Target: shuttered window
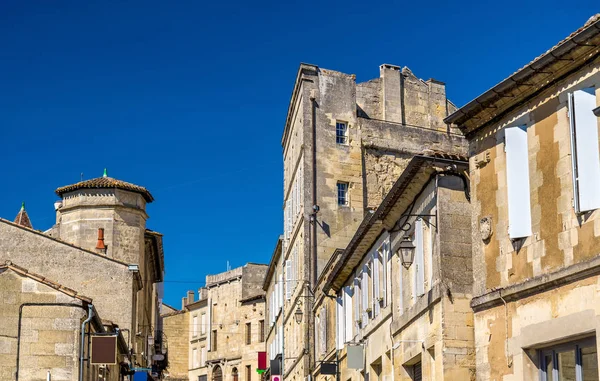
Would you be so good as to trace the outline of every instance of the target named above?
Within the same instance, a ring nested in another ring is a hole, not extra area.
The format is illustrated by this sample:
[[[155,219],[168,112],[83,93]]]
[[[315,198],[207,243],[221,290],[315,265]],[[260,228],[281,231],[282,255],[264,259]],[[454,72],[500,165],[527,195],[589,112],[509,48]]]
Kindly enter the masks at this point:
[[[264,339],[265,333],[265,327],[264,320],[260,320],[259,323],[259,342],[264,342],[265,338]]]
[[[293,278],[292,269],[292,265],[293,261],[291,260],[286,260],[285,263],[285,299],[290,301],[291,297],[293,288],[292,287],[292,276]]]
[[[343,301],[344,303],[344,293],[342,288],[336,299],[336,349],[340,350],[343,349],[345,336],[345,325],[344,306]]]
[[[251,323],[249,322],[250,323],[246,323],[245,335],[246,339],[246,345],[252,344],[251,343]]]
[[[413,381],[422,381],[422,364],[423,363],[419,362],[413,366]]]
[[[420,296],[424,294],[424,284],[425,278],[424,269],[424,251],[423,228],[423,222],[420,218],[415,221],[414,244],[415,248],[414,269],[414,291],[416,296]]]
[[[343,304],[345,321],[344,324],[345,331],[344,342],[352,341],[353,337],[353,325],[354,327],[353,320],[353,289],[350,285],[343,288],[344,293],[343,295],[344,297]]]
[[[600,157],[598,137],[598,121],[592,110],[596,108],[596,97],[594,88],[586,88],[570,93],[569,102],[571,135],[574,193],[574,202],[577,212],[583,212],[600,208]]]
[[[512,239],[527,237],[532,234],[531,223],[530,188],[529,171],[527,126],[519,126],[517,127],[510,127],[505,129],[506,172],[507,178],[508,212],[509,224],[508,228],[509,232],[509,237]]]
[[[206,334],[206,314],[202,314],[201,317],[201,334],[204,335]]]
[[[354,300],[354,319],[357,324],[357,328],[360,329],[362,324],[358,323],[362,320],[361,300],[362,296],[360,286],[360,278],[357,276],[354,280],[353,298]]]

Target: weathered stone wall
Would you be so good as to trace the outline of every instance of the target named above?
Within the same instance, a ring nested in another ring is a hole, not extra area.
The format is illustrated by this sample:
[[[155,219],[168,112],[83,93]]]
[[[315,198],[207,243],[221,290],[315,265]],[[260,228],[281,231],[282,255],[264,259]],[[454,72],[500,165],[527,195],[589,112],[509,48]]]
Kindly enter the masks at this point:
[[[587,260],[597,255],[600,244],[600,219],[597,211],[580,217],[575,214],[572,203],[573,191],[567,94],[575,89],[600,83],[600,64],[571,77],[568,81],[554,85],[544,93],[504,118],[501,122],[477,132],[470,140],[471,180],[474,210],[472,222],[473,228],[473,262],[475,277],[475,294],[481,294],[493,288],[507,286]],[[506,156],[504,150],[504,129],[517,124],[526,124],[528,138],[531,211],[533,234],[520,242],[513,243],[508,235],[508,200],[506,182]],[[492,237],[483,242],[480,231],[480,221],[483,217],[492,220]],[[600,91],[597,87],[597,103],[600,104]]]
[[[71,288],[93,299],[97,310],[101,311],[103,318],[110,320],[122,328],[135,329],[132,325],[134,321],[132,307],[134,300],[133,294],[135,290],[134,274],[128,270],[127,265],[90,252],[85,251],[32,230],[18,226],[0,218],[0,262],[8,260],[33,272],[40,274],[67,287]]]
[[[167,380],[188,380],[188,361],[190,342],[188,337],[189,325],[188,327],[189,313],[186,311],[177,311],[163,315],[163,329],[168,341],[168,375]]]

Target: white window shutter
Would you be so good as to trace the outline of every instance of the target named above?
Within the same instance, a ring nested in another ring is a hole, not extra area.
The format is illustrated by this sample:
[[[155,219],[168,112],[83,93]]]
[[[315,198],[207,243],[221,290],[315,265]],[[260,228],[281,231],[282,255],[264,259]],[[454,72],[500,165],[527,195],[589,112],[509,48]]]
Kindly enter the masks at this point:
[[[347,342],[352,341],[353,337],[353,325],[354,327],[352,316],[353,318],[353,290],[351,286],[346,286],[343,293],[344,299],[343,303],[344,311],[345,322],[344,326],[345,328],[344,343]]]
[[[292,260],[286,260],[285,272],[286,272],[285,288],[285,292],[286,300],[290,300],[291,299],[292,289],[292,281],[291,283],[292,277]]]
[[[279,303],[277,309],[277,310],[279,314],[279,310],[282,308],[283,304],[284,293],[283,286],[284,282],[283,281],[283,274],[280,274],[279,277],[279,293],[278,297]]]
[[[207,315],[208,333],[206,339],[206,343],[207,351],[211,351],[212,347],[212,300],[210,297],[207,302]]]
[[[362,311],[360,307],[360,301],[362,296],[360,288],[360,281],[358,277],[358,275],[354,280],[354,288],[353,293],[354,303],[354,320],[357,321],[361,320],[362,316],[361,317]],[[358,325],[359,330],[360,329],[360,325]]]
[[[428,247],[426,258],[427,262],[426,266],[427,270],[427,281],[428,289],[432,289],[433,279],[433,258],[434,254],[433,250],[434,234],[434,227],[431,223],[427,224],[428,230],[428,243],[427,247]]]
[[[345,328],[344,303],[343,305],[344,299],[344,293],[342,288],[336,299],[336,345],[336,349],[340,350],[343,349],[345,334]]]
[[[364,265],[363,267],[361,287],[362,294],[363,300],[362,299],[363,319],[363,326],[367,325],[368,320],[368,316],[367,309],[371,307],[369,304],[368,296],[369,292],[369,285],[368,266]]]
[[[574,91],[571,102],[571,126],[574,127],[575,142],[570,143],[575,145],[573,159],[576,170],[575,196],[576,200],[577,212],[584,212],[600,208],[600,156],[598,136],[598,122],[597,118],[592,111],[596,107],[596,97],[594,87]]]
[[[415,269],[415,288],[416,296],[420,296],[424,294],[424,250],[423,243],[424,245],[423,234],[423,222],[420,218],[415,221],[415,257],[414,261]]]
[[[377,250],[373,254],[372,264],[373,284],[373,311],[376,316],[379,312],[379,306],[380,288],[379,279],[380,281],[379,260],[379,254]]]
[[[508,209],[509,225],[509,237],[513,239],[527,237],[532,234],[531,221],[530,190],[528,150],[528,142],[526,126],[505,128],[506,171],[507,175]]]

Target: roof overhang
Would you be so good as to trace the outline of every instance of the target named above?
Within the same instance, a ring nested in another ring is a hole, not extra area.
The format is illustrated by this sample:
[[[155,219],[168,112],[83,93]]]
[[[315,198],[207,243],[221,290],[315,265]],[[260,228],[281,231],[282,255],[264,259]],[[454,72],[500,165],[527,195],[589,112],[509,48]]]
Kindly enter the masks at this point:
[[[549,50],[495,86],[468,103],[443,120],[448,124],[456,125],[464,134],[469,134],[492,123],[496,122],[507,113],[519,107],[545,89],[577,71],[586,65],[592,63],[600,57],[600,13],[593,17],[583,26]]]
[[[399,178],[390,190],[378,208],[373,212],[366,215],[350,242],[335,262],[330,264],[325,270],[327,274],[322,277],[323,290],[326,295],[330,289],[337,291],[342,288],[366,254],[384,231],[391,230],[397,221],[435,175],[442,173],[461,175],[468,170],[468,161],[463,157],[447,155],[445,157],[420,155],[412,158]]]
[[[262,287],[263,290],[266,291],[268,290],[269,286],[277,265],[277,263],[282,254],[282,246],[283,236],[279,236],[267,270],[264,281]]]

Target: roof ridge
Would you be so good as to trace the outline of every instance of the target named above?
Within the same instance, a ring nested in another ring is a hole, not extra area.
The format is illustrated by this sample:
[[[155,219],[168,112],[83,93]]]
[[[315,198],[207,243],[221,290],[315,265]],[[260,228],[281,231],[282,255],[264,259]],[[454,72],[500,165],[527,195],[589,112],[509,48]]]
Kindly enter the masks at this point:
[[[62,196],[65,193],[71,192],[80,189],[120,189],[138,193],[142,195],[147,202],[152,202],[154,199],[150,192],[145,187],[111,177],[105,176],[93,178],[57,188],[55,192],[58,196]]]

